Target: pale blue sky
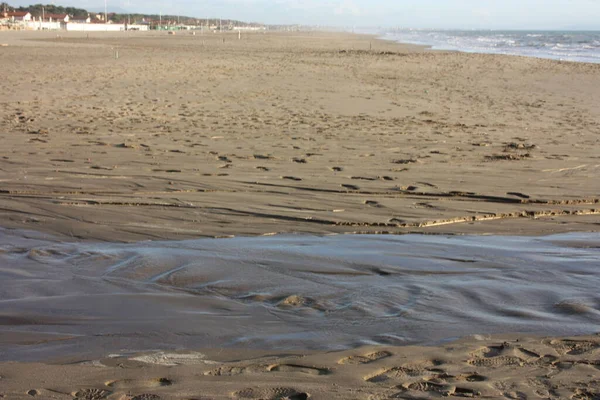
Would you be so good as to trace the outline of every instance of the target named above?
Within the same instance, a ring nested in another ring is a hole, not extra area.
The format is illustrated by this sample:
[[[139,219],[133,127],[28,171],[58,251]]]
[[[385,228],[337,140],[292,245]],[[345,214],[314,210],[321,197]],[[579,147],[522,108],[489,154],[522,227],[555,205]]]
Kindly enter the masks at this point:
[[[117,7],[133,12],[178,14],[202,17],[219,17],[268,23],[324,25],[341,26],[392,26],[433,28],[548,29],[578,28],[600,30],[600,0],[174,0],[170,1],[152,0],[108,0],[109,6]],[[103,8],[104,0],[54,0],[55,4],[75,6],[85,8]],[[12,5],[24,5],[40,2],[40,0],[7,0]]]

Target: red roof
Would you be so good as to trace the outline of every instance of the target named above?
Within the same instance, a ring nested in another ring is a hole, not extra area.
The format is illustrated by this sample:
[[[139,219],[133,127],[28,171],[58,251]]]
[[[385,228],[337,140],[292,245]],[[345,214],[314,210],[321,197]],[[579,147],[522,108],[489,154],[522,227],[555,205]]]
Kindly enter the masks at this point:
[[[44,17],[46,18],[59,19],[63,20],[64,19],[67,17],[67,14],[45,14]]]
[[[30,13],[28,12],[7,12],[3,14],[7,17],[24,17]]]

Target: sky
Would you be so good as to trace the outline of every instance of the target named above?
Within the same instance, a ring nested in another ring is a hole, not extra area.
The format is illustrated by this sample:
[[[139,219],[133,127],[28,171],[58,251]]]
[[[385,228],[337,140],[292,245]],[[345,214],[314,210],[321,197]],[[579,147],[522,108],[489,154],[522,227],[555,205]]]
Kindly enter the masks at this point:
[[[107,0],[109,7],[133,12],[175,14],[197,17],[218,17],[271,24],[296,24],[347,27],[378,27],[481,29],[591,29],[600,30],[600,0],[171,0]],[[67,5],[90,9],[104,9],[104,0],[45,0],[58,5]],[[7,0],[9,4],[18,6],[41,2],[44,0]]]

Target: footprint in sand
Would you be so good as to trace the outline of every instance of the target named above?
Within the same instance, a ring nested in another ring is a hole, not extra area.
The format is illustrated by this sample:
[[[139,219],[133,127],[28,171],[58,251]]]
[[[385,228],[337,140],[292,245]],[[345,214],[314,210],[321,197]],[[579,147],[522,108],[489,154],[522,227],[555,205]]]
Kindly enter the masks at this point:
[[[413,159],[398,159],[396,160],[392,160],[391,162],[395,164],[399,164],[403,165],[417,163],[417,160]]]
[[[536,365],[539,367],[551,367],[557,364],[559,358],[553,355],[545,355],[543,356],[542,356],[538,359],[529,363],[532,364]]]
[[[364,204],[368,206],[375,207],[379,207],[377,208],[383,207],[379,202],[372,200],[368,200],[364,201]]]
[[[525,355],[525,353],[521,352],[508,343],[505,343],[498,346],[485,347],[470,354],[473,357],[466,362],[471,365],[483,367],[496,368],[508,366],[523,366],[526,361],[522,358],[517,356],[515,352],[519,351],[520,355]]]
[[[342,184],[341,186],[344,188],[351,190],[360,190],[360,188],[358,186],[349,184]]]
[[[396,367],[391,369],[385,370],[365,377],[364,380],[370,383],[379,383],[386,382],[392,380],[402,379],[414,375],[411,371],[405,368],[401,367]],[[419,376],[420,374],[415,375]]]
[[[409,391],[429,392],[433,392],[441,394],[443,396],[450,396],[454,394],[456,387],[452,385],[435,383],[433,382],[424,381],[420,382],[415,382],[402,387]]]
[[[393,354],[384,350],[375,352],[360,356],[351,356],[341,359],[337,364],[349,364],[353,365],[360,364],[367,364],[389,357]]]
[[[99,400],[104,399],[112,393],[106,390],[91,388],[93,389],[82,389],[76,392],[72,393],[72,395],[75,399],[84,400]]]
[[[330,373],[330,369],[292,364],[275,364],[271,365],[259,364],[246,366],[223,366],[204,373],[205,376],[235,376],[245,374],[253,374],[273,372],[300,373],[311,375],[326,375]]]
[[[506,342],[498,346],[492,346],[481,349],[470,354],[475,358],[469,360],[469,364],[487,367],[499,367],[505,365],[513,365],[534,364],[540,366],[548,366],[553,364],[558,358],[551,355],[543,356],[533,351],[524,348],[520,346],[514,346]]]
[[[121,389],[140,388],[140,387],[149,388],[170,386],[174,383],[170,379],[164,378],[155,378],[157,379],[145,380],[137,380],[129,379],[110,381],[105,383],[106,386],[117,389]]]
[[[432,377],[443,371],[437,367],[445,363],[439,360],[428,360],[420,363],[410,364],[381,371],[378,372],[365,377],[364,380],[371,383],[379,383],[397,380],[403,380],[409,377]]]
[[[300,178],[295,177],[291,176],[282,176],[281,179],[297,181],[302,181],[302,179]]]
[[[519,347],[516,350],[520,355],[525,357],[526,361],[530,362],[531,361],[539,360],[541,357],[541,355],[527,349]]]
[[[174,173],[181,173],[182,171],[178,169],[154,169],[151,171],[156,172]]]
[[[513,391],[509,392],[504,392],[503,394],[507,399],[516,400],[527,400],[528,398],[526,394],[522,392],[516,391]]]
[[[131,398],[131,400],[161,400],[161,397],[157,395],[153,394],[140,394],[142,395],[137,395]]]
[[[486,155],[484,158],[485,161],[517,161],[532,157],[529,153],[525,153],[527,154],[500,154]]]
[[[269,366],[267,365],[253,365],[249,366],[223,366],[204,373],[205,376],[235,376],[245,374],[263,373],[267,371]]]
[[[487,380],[488,378],[482,375],[480,375],[476,373],[472,374],[462,375],[460,375],[453,378],[458,381],[477,382],[482,382]]]
[[[49,161],[54,162],[70,163],[74,163],[75,162],[74,160],[66,159],[52,159]]]
[[[600,400],[600,393],[584,389],[576,389],[576,391],[575,392],[571,398],[574,400]]]
[[[530,197],[531,196],[518,192],[507,192],[506,194],[510,196],[515,196],[524,199],[529,199]]]
[[[269,160],[273,159],[273,157],[269,155],[264,155],[256,154],[252,156],[254,157],[252,158],[259,160]]]
[[[240,399],[281,400],[305,400],[310,398],[310,395],[292,388],[279,388],[261,389],[249,388],[236,392],[232,395]]]
[[[567,339],[563,340],[551,340],[548,344],[556,350],[560,354],[575,355],[579,355],[587,353],[592,351],[600,347],[600,343],[594,341],[584,340],[572,340]]]
[[[468,397],[472,398],[480,396],[482,394],[480,392],[467,388],[457,387],[453,385],[449,385],[439,384],[432,382],[422,381],[424,382],[416,382],[411,384],[406,387],[409,390],[419,391],[426,392],[434,392],[439,393],[443,396]]]
[[[293,364],[280,364],[276,365],[272,365],[268,367],[268,372],[302,373],[312,375],[326,375],[330,374],[330,370],[323,368],[311,367]]]

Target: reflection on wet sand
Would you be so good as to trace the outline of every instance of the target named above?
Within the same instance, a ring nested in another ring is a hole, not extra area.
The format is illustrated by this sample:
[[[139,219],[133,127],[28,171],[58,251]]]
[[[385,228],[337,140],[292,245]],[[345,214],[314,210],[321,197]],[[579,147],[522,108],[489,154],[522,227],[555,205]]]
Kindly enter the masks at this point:
[[[100,357],[112,352],[132,352],[155,349],[226,348],[334,350],[373,344],[397,345],[437,343],[472,334],[518,333],[565,335],[594,333],[600,321],[600,280],[596,272],[600,259],[599,234],[569,234],[537,238],[488,236],[289,236],[116,244],[60,243],[41,236],[32,238],[21,232],[4,230],[0,240],[0,288],[2,307],[0,314],[0,347],[4,360],[36,360],[76,355]]]

